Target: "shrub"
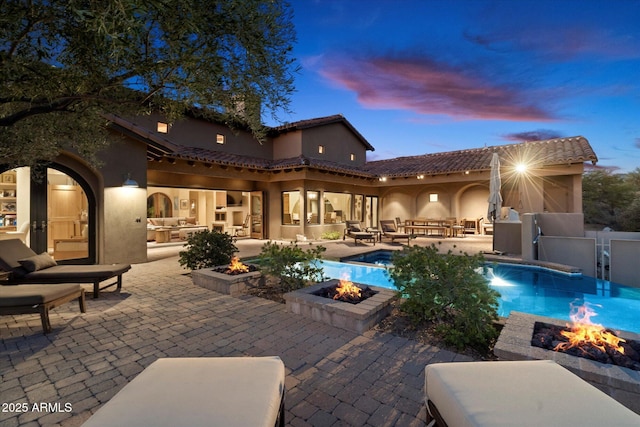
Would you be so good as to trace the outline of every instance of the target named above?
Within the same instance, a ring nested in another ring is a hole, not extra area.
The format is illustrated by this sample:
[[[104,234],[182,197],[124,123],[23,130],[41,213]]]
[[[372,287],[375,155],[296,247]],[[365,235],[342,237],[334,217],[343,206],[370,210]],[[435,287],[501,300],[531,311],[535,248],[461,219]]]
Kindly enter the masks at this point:
[[[322,239],[331,240],[338,240],[342,235],[340,232],[336,231],[326,231],[322,233],[321,237]]]
[[[428,323],[434,324],[436,333],[441,336],[445,343],[461,350],[467,347],[486,352],[499,333],[492,323],[497,319],[498,293],[489,287],[486,279],[476,271],[484,265],[483,255],[454,255],[450,249],[445,255],[439,253],[434,244],[429,247],[410,247],[394,254],[392,258],[393,268],[390,275],[404,300],[400,309],[407,314],[414,325],[418,326]]]
[[[270,241],[263,245],[259,258],[259,262],[261,271],[275,280],[281,292],[287,292],[304,287],[311,282],[320,282],[324,280],[323,271],[316,261],[322,258],[322,253],[327,249],[322,246],[318,246],[304,251],[293,241],[289,246],[276,244]]]
[[[179,252],[180,259],[179,260],[180,265],[192,270],[229,264],[234,253],[238,250],[233,241],[233,237],[226,233],[222,233],[218,231],[207,231],[193,233],[189,236],[187,241],[186,250]]]

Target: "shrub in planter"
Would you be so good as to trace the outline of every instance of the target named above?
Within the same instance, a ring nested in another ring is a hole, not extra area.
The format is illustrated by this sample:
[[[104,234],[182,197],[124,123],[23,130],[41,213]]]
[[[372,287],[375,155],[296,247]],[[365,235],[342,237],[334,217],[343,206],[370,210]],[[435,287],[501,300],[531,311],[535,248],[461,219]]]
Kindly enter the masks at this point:
[[[441,255],[434,244],[429,247],[410,247],[394,254],[392,258],[393,268],[390,275],[404,300],[401,307],[415,325],[432,324],[446,343],[461,350],[468,347],[486,352],[499,333],[492,323],[497,320],[498,292],[490,288],[486,279],[477,271],[484,267],[484,258],[480,255],[455,255],[450,251]]]
[[[316,261],[322,258],[322,253],[327,249],[322,246],[317,246],[304,251],[294,241],[289,245],[281,245],[269,241],[263,245],[259,258],[260,270],[274,280],[280,292],[289,292],[303,287],[312,282],[320,282],[324,280],[323,271]]]
[[[218,231],[210,231],[205,231],[193,233],[188,237],[185,251],[179,252],[179,262],[181,266],[193,270],[229,264],[232,257],[238,250],[233,241],[233,237],[226,233],[222,233]]]

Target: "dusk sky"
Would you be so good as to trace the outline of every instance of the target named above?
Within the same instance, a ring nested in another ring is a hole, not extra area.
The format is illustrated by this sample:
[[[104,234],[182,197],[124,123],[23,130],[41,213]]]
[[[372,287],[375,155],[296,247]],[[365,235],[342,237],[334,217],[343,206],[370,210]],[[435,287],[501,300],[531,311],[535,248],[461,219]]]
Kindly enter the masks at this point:
[[[368,154],[369,160],[507,144],[523,141],[582,135],[589,140],[599,158],[598,166],[625,173],[640,167],[640,0],[576,0],[532,1],[510,0],[487,1],[477,0],[422,1],[384,0],[291,0],[298,40],[294,52],[302,71],[296,77],[296,92],[292,98],[292,114],[279,117],[288,122],[342,113],[377,150]]]

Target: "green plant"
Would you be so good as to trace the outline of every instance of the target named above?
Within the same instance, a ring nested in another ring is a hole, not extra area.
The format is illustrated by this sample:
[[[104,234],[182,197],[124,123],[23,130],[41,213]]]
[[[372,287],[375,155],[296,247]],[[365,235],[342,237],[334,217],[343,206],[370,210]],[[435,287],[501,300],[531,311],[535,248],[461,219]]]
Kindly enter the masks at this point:
[[[273,278],[282,292],[287,292],[304,287],[311,282],[319,282],[324,280],[323,271],[321,267],[317,261],[322,258],[322,253],[327,249],[322,246],[316,246],[305,251],[298,247],[297,243],[293,242],[288,246],[275,243],[269,241],[263,245],[259,258],[259,264],[262,272],[267,275]]]
[[[336,231],[326,231],[322,233],[321,237],[322,239],[331,240],[336,240],[340,238],[342,234],[340,232]]]
[[[446,343],[460,349],[469,347],[482,351],[487,351],[492,341],[496,339],[498,332],[492,323],[497,319],[498,293],[489,287],[487,281],[478,271],[484,264],[484,258],[480,254],[471,256],[467,254],[454,255],[450,249],[446,254],[440,254],[434,244],[429,247],[411,247],[395,253],[392,258],[393,268],[390,275],[404,300],[401,307],[415,325],[430,323],[434,325],[436,333],[441,336]]]
[[[211,231],[205,231],[193,233],[189,236],[187,241],[186,250],[179,252],[179,261],[180,265],[192,270],[229,264],[233,254],[239,249],[234,245],[232,236],[215,230]]]

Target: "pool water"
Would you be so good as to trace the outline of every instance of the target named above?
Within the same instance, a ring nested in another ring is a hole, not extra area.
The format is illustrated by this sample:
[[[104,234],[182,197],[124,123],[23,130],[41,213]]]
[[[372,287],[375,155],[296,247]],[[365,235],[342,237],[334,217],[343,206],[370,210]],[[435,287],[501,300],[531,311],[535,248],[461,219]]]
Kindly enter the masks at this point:
[[[570,307],[571,303],[588,303],[597,314],[590,320],[615,330],[623,330],[640,333],[640,289],[625,286],[581,275],[571,275],[537,267],[506,264],[487,264],[486,276],[491,287],[500,293],[498,314],[506,318],[512,310],[537,315],[560,319],[569,320]],[[347,279],[354,282],[395,289],[387,271],[391,255],[387,250],[385,254],[371,253],[349,258],[349,262],[322,261],[325,276],[332,279]]]

